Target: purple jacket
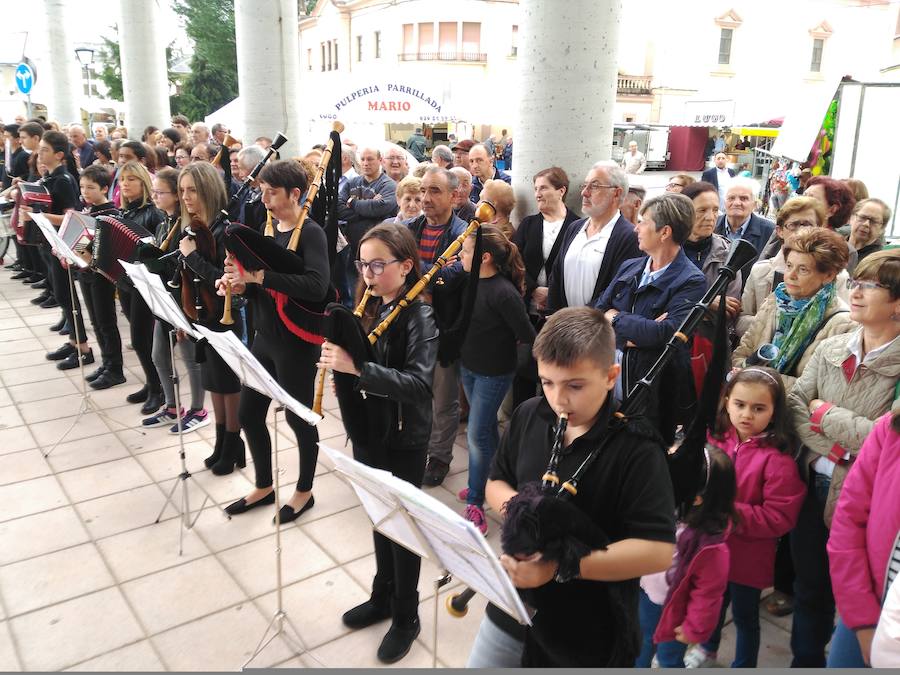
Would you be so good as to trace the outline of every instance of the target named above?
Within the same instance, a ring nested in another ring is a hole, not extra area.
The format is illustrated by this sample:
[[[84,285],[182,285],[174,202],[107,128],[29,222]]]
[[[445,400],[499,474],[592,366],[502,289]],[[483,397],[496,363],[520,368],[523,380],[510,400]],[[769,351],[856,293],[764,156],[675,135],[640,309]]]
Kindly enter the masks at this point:
[[[888,563],[900,526],[900,435],[891,428],[891,413],[879,419],[864,443],[844,482],[832,523],[827,546],[833,590],[838,610],[847,627],[853,630],[866,627],[874,627],[878,622]]]
[[[737,484],[735,507],[740,520],[726,541],[731,554],[729,581],[755,588],[764,589],[773,585],[775,553],[778,538],[788,533],[795,526],[807,489],[800,479],[796,463],[792,457],[764,443],[764,436],[755,436],[740,443],[736,432],[732,427],[722,440],[708,435],[710,444],[723,450],[734,462]]]

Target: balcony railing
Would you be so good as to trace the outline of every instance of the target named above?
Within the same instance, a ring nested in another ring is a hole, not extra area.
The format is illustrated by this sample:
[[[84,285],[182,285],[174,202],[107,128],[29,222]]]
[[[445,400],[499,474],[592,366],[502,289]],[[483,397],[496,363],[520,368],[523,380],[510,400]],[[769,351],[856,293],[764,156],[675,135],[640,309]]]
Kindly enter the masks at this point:
[[[652,95],[652,75],[646,75],[636,76],[619,74],[617,80],[617,93],[621,95]]]
[[[439,61],[486,62],[487,58],[486,53],[473,52],[443,51],[437,52],[399,53],[399,61]]]

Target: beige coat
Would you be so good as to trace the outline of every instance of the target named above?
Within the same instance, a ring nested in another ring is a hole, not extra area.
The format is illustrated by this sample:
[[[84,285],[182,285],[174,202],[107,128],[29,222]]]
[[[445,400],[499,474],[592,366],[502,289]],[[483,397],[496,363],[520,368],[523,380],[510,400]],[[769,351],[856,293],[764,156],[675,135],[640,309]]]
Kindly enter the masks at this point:
[[[854,458],[879,417],[888,411],[900,409],[900,402],[895,398],[897,382],[900,377],[900,339],[896,339],[887,349],[871,362],[858,367],[850,382],[846,380],[842,367],[843,362],[851,355],[847,345],[853,333],[849,333],[828,338],[821,343],[788,396],[788,403],[795,427],[805,448],[800,458],[800,470],[807,477],[811,464],[821,456],[827,456],[835,443],[841,444]],[[828,525],[844,480],[849,470],[850,464],[835,465],[825,512]],[[821,421],[822,434],[811,431],[809,404],[815,398],[833,404]]]
[[[739,345],[732,354],[732,366],[744,368],[746,358],[757,351],[763,344],[771,342],[774,336],[777,322],[777,307],[774,294],[770,294],[760,307],[755,318],[743,336]],[[797,377],[803,373],[806,365],[810,360],[817,346],[826,338],[851,331],[856,325],[849,317],[849,306],[841,298],[835,297],[825,314],[833,315],[817,334],[802,356],[795,370],[795,375],[783,374],[782,377],[786,391],[790,392]]]

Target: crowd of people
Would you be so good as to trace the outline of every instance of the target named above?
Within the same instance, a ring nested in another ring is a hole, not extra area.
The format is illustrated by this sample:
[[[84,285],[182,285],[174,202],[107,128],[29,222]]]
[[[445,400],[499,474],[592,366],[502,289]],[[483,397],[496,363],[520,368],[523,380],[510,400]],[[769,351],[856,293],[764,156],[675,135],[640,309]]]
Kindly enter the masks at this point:
[[[696,499],[677,515],[665,456],[691,422],[714,349],[717,299],[695,333],[653,381],[643,411],[617,435],[586,473],[573,502],[610,541],[585,553],[574,567],[541,555],[501,557],[501,563],[537,614],[527,630],[490,604],[470,654],[470,666],[624,666],[705,667],[716,663],[726,610],[730,605],[737,635],[733,667],[755,667],[760,645],[759,606],[763,590],[776,587],[766,606],[772,613],[792,613],[793,666],[896,664],[900,554],[900,511],[892,479],[900,468],[900,250],[884,243],[889,205],[845,181],[817,176],[778,206],[775,222],[758,215],[760,184],[729,172],[721,152],[699,182],[684,173],[671,177],[664,193],[650,198],[627,178],[641,163],[597,161],[579,186],[581,216],[571,210],[566,169],[551,165],[532,176],[537,212],[511,223],[516,201],[509,175],[496,164],[511,142],[463,140],[426,151],[418,133],[405,145],[358,146],[342,138],[337,250],[329,251],[324,228],[304,217],[303,202],[326,146],[314,146],[302,157],[269,161],[240,198],[229,201],[272,143],[264,137],[243,145],[222,125],[206,126],[176,115],[167,129],[148,127],[136,141],[122,128],[67,126],[27,119],[3,127],[12,148],[3,186],[12,198],[24,183],[41,183],[50,197],[43,214],[58,227],[70,209],[131,223],[182,260],[177,298],[205,327],[237,333],[289,394],[313,407],[317,369],[330,369],[355,458],[419,486],[440,486],[449,472],[460,421],[467,420],[468,483],[458,494],[466,520],[487,534],[486,506],[505,516],[509,499],[542,477],[551,460],[562,478],[568,478],[612,427],[618,406],[654,364],[689,313],[719,276],[733,241],[749,241],[756,254],[724,291],[730,372],[707,443]],[[215,449],[205,464],[220,476],[246,465],[245,440],[254,461],[254,489],[225,509],[235,516],[275,502],[266,397],[240,383],[219,356],[155,318],[126,277],[112,280],[87,248],[77,290],[69,287],[66,264],[27,225],[18,241],[12,277],[42,292],[31,302],[62,313],[53,329],[68,340],[46,356],[64,370],[96,363],[79,307],[85,305],[102,363],[85,377],[96,390],[126,383],[115,297],[130,325],[130,341],[145,377],[126,400],[141,407],[142,425],[189,433],[215,421]],[[403,658],[418,634],[418,557],[375,531],[376,571],[369,600],[343,614],[343,622],[354,630],[391,619],[377,656],[388,664]],[[325,338],[323,310],[331,300],[355,310],[366,333],[380,323],[464,230],[483,200],[495,207],[480,228],[387,329],[366,359]],[[289,270],[253,270],[227,249],[222,210],[248,231],[236,237],[285,248],[298,227],[297,264]],[[300,457],[297,487],[276,521],[290,523],[312,508],[318,436],[315,428],[287,412]],[[478,277],[469,327],[456,351],[449,348],[442,299],[473,282]],[[179,410],[172,381],[171,340],[175,340],[188,375],[191,407]],[[228,301],[239,320],[224,325],[219,309]],[[26,223],[36,207],[21,203],[17,215]],[[301,319],[287,317],[287,303],[299,304]]]

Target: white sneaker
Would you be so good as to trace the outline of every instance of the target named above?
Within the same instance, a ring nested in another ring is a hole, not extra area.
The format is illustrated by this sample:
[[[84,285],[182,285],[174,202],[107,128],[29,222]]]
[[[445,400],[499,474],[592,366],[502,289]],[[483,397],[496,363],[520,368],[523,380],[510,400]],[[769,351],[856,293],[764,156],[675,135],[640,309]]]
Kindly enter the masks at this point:
[[[686,653],[684,657],[684,662],[685,668],[702,668],[717,667],[716,654],[708,654],[700,645],[693,645]]]

